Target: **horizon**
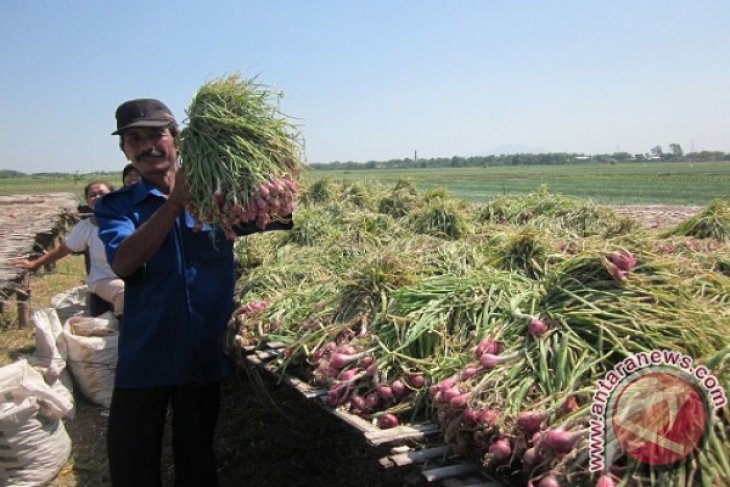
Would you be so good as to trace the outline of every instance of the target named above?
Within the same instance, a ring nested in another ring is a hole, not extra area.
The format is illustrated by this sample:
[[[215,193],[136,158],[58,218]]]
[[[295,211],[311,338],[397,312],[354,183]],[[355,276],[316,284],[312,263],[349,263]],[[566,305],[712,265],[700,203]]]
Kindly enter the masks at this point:
[[[667,151],[670,144],[679,144],[685,153],[707,151],[730,152],[727,113],[730,108],[730,69],[724,47],[730,44],[730,4],[721,0],[693,2],[648,0],[639,4],[627,0],[591,5],[561,0],[547,4],[521,1],[502,3],[467,0],[447,4],[434,0],[392,2],[371,0],[258,3],[223,0],[200,4],[187,0],[170,3],[149,3],[136,0],[111,5],[85,0],[70,8],[48,0],[29,3],[11,0],[3,5],[0,92],[0,168],[24,173],[118,171],[127,163],[112,133],[115,108],[126,99],[151,96],[165,101],[183,125],[187,105],[203,82],[237,72],[284,91],[280,109],[295,120],[302,132],[307,163],[384,161],[411,158],[485,157],[504,147],[528,148],[518,153],[645,154],[658,145]]]
[[[716,154],[721,153],[726,157],[730,156],[730,153],[710,150],[692,153],[688,153],[677,159],[672,156],[666,159],[651,157],[647,154],[629,154],[630,158],[625,160],[605,159],[614,156],[618,153],[607,154],[564,153],[577,159],[572,162],[521,162],[516,165],[508,164],[503,161],[485,167],[523,167],[573,165],[612,164],[655,164],[706,163],[729,164],[730,160],[724,159],[687,159],[687,157],[706,153]],[[404,170],[401,166],[394,167],[364,167],[370,164],[387,164],[393,162],[415,160],[406,156],[405,158],[376,161],[353,161],[303,162],[303,166],[326,166],[340,164],[346,167],[341,168],[323,167],[313,167],[312,170],[335,171],[341,170],[346,172],[353,169],[352,164],[364,166],[361,170]],[[123,168],[116,168],[109,170],[91,170],[86,172],[42,171],[28,173],[12,169],[0,168],[0,178],[7,177],[2,175],[3,171],[13,172],[27,176],[84,176],[96,174],[104,175],[121,173]],[[560,153],[520,152],[463,157],[458,155],[444,158],[418,158],[424,161],[443,159],[447,160],[456,157],[468,160],[489,157],[505,158],[516,155],[530,156],[551,155]],[[425,167],[410,167],[405,170],[446,169],[452,166],[440,165]],[[466,167],[482,167],[480,166],[462,166]],[[642,155],[643,159],[635,158]]]

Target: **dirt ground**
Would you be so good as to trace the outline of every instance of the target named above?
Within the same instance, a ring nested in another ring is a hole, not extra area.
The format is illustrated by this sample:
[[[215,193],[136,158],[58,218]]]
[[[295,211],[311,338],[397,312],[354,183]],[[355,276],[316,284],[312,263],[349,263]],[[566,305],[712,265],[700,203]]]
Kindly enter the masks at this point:
[[[257,387],[245,371],[239,370],[224,384],[223,403],[216,443],[221,486],[289,486],[294,487],[317,486],[403,486],[407,469],[394,472],[385,471],[378,466],[377,460],[388,453],[387,447],[377,449],[367,445],[361,434],[332,416],[311,400],[305,399],[290,387],[277,385],[272,379],[262,376],[264,386],[270,398],[261,397]],[[58,475],[49,487],[101,487],[110,485],[106,457],[106,430],[107,414],[105,410],[78,396],[76,418],[66,423],[68,433],[72,440],[72,461]],[[168,430],[163,455],[163,486],[173,486],[173,472]],[[272,399],[281,411],[272,406]]]
[[[413,471],[404,468],[387,471],[379,467],[377,460],[388,453],[389,447],[376,449],[367,445],[361,433],[332,416],[311,400],[306,400],[290,387],[277,385],[268,377],[262,383],[269,397],[265,398],[256,392],[260,389],[244,370],[240,369],[225,383],[222,412],[216,442],[221,487],[242,485],[263,486],[389,486],[404,485],[404,477]],[[75,419],[66,423],[73,445],[72,460],[49,486],[54,487],[101,487],[109,485],[106,457],[106,411],[77,396]],[[620,214],[637,219],[644,228],[652,230],[666,229],[697,213],[702,207],[654,206],[625,206],[616,208]],[[172,485],[173,479],[169,447],[165,447],[164,458],[164,485]]]
[[[675,226],[684,220],[693,216],[703,209],[703,207],[691,206],[648,205],[643,206],[620,206],[614,208],[620,215],[636,219],[644,228],[651,230],[664,230]]]

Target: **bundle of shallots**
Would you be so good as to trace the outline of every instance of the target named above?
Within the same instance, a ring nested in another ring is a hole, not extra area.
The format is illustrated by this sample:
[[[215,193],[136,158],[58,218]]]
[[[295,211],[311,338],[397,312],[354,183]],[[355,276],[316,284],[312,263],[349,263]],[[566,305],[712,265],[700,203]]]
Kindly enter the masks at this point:
[[[229,238],[235,238],[235,226],[254,223],[262,229],[272,221],[284,220],[291,217],[294,196],[299,188],[296,180],[302,169],[302,146],[299,133],[289,119],[279,111],[278,104],[281,95],[264,86],[236,75],[205,83],[197,92],[187,111],[188,123],[178,138],[180,156],[188,177],[191,200],[190,211],[200,224],[212,224],[220,227]]]

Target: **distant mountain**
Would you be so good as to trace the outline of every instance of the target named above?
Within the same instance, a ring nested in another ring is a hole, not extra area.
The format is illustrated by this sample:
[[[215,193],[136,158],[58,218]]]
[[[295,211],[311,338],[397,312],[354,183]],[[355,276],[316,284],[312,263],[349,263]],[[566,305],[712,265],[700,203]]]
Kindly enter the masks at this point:
[[[528,154],[526,153],[537,154],[545,153],[549,152],[545,148],[537,146],[533,147],[515,144],[508,144],[504,145],[497,146],[487,151],[487,155],[515,154]]]

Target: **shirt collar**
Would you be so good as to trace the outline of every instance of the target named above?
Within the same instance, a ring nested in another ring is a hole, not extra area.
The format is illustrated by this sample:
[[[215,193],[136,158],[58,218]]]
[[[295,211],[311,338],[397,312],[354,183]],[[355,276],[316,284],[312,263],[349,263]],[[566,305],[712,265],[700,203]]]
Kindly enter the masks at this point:
[[[136,205],[140,203],[150,195],[165,198],[165,195],[158,189],[153,185],[143,178],[137,183],[130,188],[132,195],[133,201]]]

